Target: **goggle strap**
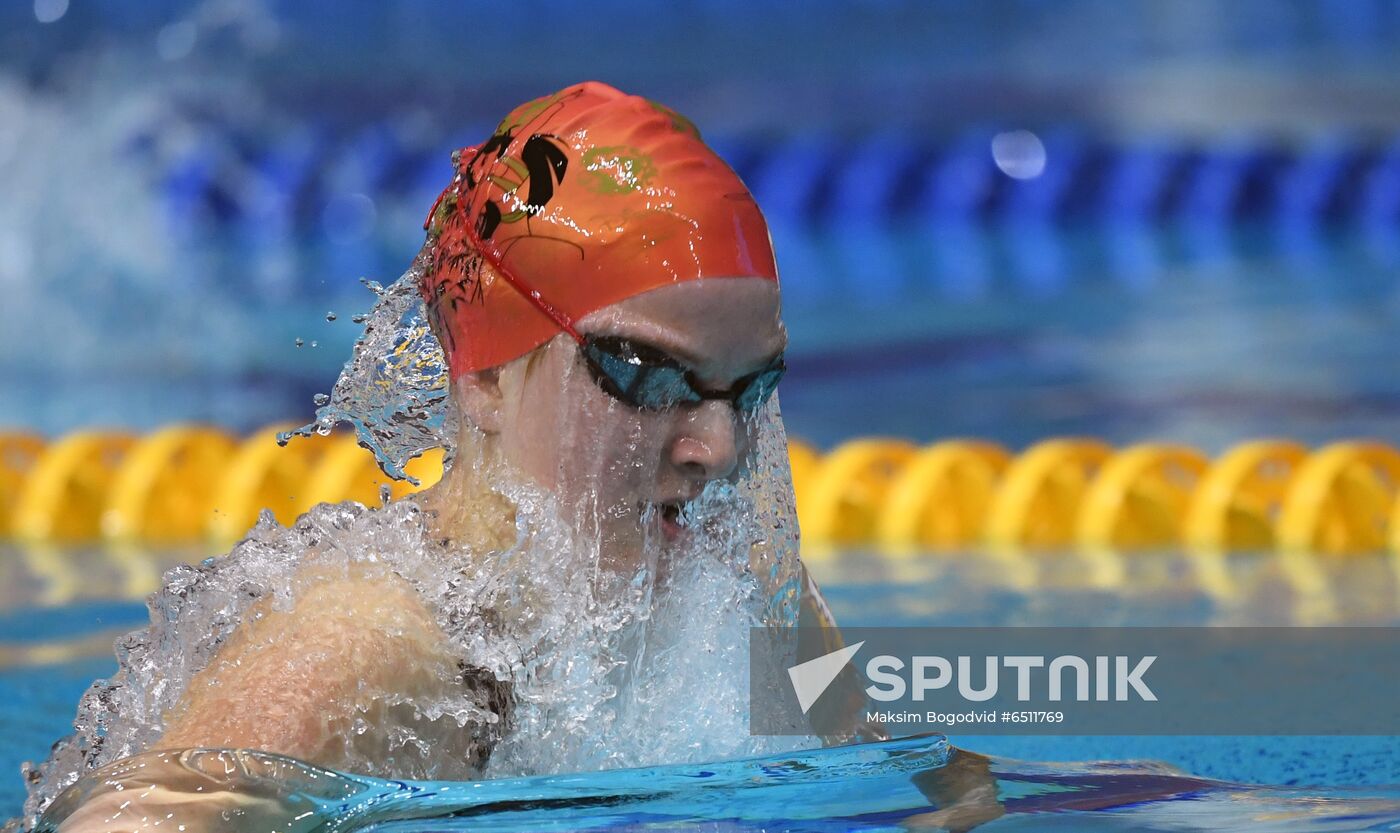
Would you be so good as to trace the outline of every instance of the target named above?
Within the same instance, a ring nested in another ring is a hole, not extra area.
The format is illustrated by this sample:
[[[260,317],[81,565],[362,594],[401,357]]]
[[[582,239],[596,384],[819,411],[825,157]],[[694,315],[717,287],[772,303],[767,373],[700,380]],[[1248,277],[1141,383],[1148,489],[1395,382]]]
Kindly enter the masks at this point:
[[[500,255],[491,247],[480,240],[474,228],[469,232],[471,240],[485,261],[494,268],[497,274],[509,284],[518,293],[555,323],[563,331],[581,344],[584,340],[582,335],[577,332],[568,316],[543,299],[540,293],[506,267]]]

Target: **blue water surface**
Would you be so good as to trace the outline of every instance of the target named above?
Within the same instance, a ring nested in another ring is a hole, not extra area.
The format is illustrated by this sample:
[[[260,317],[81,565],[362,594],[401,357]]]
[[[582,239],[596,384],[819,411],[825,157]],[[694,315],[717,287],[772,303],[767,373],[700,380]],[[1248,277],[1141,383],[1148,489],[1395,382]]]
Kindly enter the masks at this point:
[[[851,626],[969,625],[1208,624],[1233,616],[1246,621],[1298,624],[1310,606],[1293,606],[1282,588],[1268,584],[1256,602],[1283,619],[1271,620],[1251,606],[1251,588],[1243,586],[1225,600],[1218,589],[1142,578],[1129,568],[1116,586],[1090,587],[1079,581],[1056,589],[1044,574],[1029,585],[1014,577],[1014,564],[989,569],[985,560],[925,559],[903,568],[853,552],[831,561],[813,565],[839,620]],[[1012,774],[1034,766],[1057,777],[1114,769],[1159,771],[1164,767],[1214,782],[1297,787],[1289,801],[1311,796],[1324,803],[1356,795],[1388,797],[1387,785],[1400,784],[1400,746],[1393,737],[1077,736],[982,736],[954,734],[953,745],[993,756],[1002,770]],[[144,625],[146,612],[140,603],[90,601],[59,608],[22,609],[0,615],[0,645],[17,646],[51,643],[82,646],[86,654],[65,661],[0,668],[0,791],[0,816],[16,815],[24,798],[19,764],[42,759],[53,741],[69,730],[77,699],[92,680],[116,670],[107,648],[114,633]],[[550,805],[493,815],[490,829],[553,829],[550,825],[646,826],[674,816],[676,805],[654,795],[628,804],[622,816],[585,803]],[[1350,623],[1393,624],[1400,601],[1395,582],[1384,580],[1390,561],[1360,559],[1336,566],[1323,583],[1350,600]],[[856,800],[883,783],[875,776],[850,786],[851,813],[842,824],[875,828],[878,811]],[[531,789],[581,783],[596,791],[623,790],[632,776],[592,775],[576,781],[528,781]],[[1241,584],[1257,576],[1261,563],[1242,557],[1229,565]],[[1266,792],[1212,784],[1212,796],[1257,799]],[[770,809],[732,822],[738,826],[772,824],[781,818]],[[763,794],[719,791],[726,802],[763,802]],[[493,803],[511,794],[513,782],[495,782]],[[803,816],[802,829],[848,829],[813,825],[818,816]],[[897,811],[916,815],[916,798]],[[832,773],[831,792],[847,790]],[[655,818],[647,815],[660,806],[670,808]],[[1083,762],[1121,762],[1096,768]],[[794,794],[779,791],[783,801],[794,801]],[[855,819],[861,806],[870,818]],[[1032,765],[1021,761],[1059,762]]]
[[[1394,788],[1301,790],[1248,786],[1194,777],[1152,764],[1047,765],[992,759],[951,748],[942,736],[933,735],[722,762],[475,782],[425,782],[387,780],[333,773],[270,754],[233,752],[151,753],[152,758],[177,761],[199,773],[200,790],[211,784],[272,798],[279,810],[259,810],[273,825],[278,813],[325,831],[531,831],[586,830],[866,831],[937,829],[1036,830],[1266,830],[1270,831],[1385,830],[1400,824],[1400,791]],[[60,802],[40,824],[46,832],[70,810]]]

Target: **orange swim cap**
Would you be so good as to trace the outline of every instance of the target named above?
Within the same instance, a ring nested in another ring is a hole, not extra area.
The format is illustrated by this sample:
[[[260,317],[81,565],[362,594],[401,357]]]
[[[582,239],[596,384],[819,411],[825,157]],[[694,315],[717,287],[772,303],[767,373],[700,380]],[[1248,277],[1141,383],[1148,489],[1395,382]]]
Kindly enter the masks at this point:
[[[486,142],[454,153],[455,177],[429,213],[421,290],[445,350],[452,376],[501,364],[529,352],[586,314],[656,287],[701,278],[749,276],[778,279],[767,226],[751,194],[736,175],[702,140],[693,124],[669,108],[598,82],[585,82],[521,105],[505,118]]]

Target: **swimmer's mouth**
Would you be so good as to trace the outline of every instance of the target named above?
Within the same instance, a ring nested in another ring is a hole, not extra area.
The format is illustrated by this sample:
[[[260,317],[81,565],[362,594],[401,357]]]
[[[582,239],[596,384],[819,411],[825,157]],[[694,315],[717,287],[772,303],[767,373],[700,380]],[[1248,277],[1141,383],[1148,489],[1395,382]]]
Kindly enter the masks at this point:
[[[668,502],[654,502],[646,505],[643,509],[649,508],[653,511],[664,538],[669,542],[673,542],[679,539],[685,532],[689,524],[689,520],[685,511],[687,501],[670,501]]]

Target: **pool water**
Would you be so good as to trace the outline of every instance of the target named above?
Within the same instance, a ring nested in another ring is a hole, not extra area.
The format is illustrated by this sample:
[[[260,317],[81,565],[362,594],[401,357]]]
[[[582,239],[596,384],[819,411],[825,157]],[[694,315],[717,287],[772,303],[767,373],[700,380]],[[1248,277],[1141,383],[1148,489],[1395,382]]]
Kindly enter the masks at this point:
[[[901,561],[852,551],[811,565],[841,622],[853,626],[1295,625],[1394,625],[1400,622],[1400,562],[1384,557],[1295,563],[1275,556],[1236,556],[1206,564],[1199,558],[1164,554],[1134,557],[1073,555],[1053,557],[927,556]],[[1060,737],[953,735],[954,745],[990,755],[1009,780],[1003,795],[1026,786],[1024,761],[1129,762],[1098,768],[1056,763],[1034,771],[1067,784],[1087,775],[1134,771],[1159,764],[1211,781],[1207,797],[1192,795],[1193,807],[1267,806],[1286,817],[1307,803],[1366,801],[1377,822],[1400,823],[1394,793],[1381,788],[1400,783],[1400,745],[1391,737],[1078,736]],[[147,613],[140,603],[78,598],[58,607],[14,607],[0,615],[0,767],[0,816],[16,815],[23,800],[19,764],[43,758],[52,742],[69,729],[77,699],[93,679],[115,670],[109,644],[118,633],[144,625]],[[656,826],[689,805],[696,813],[745,807],[751,815],[733,821],[736,829],[751,829],[782,818],[774,808],[795,799],[781,791],[775,805],[732,784],[704,798],[655,794],[619,799],[626,812],[598,809],[616,804],[577,802],[566,789],[559,804],[495,815],[482,829],[550,829],[568,819],[568,826]],[[916,814],[918,798],[877,812],[857,799],[894,774],[877,773],[834,800],[852,816],[803,816],[802,829],[880,828],[901,813]],[[649,776],[616,774],[528,781],[528,786],[493,785],[491,803],[515,790],[552,792],[563,782],[610,794],[649,784]],[[1298,787],[1297,792],[1236,788],[1228,783]],[[839,756],[815,766],[844,766]],[[1120,782],[1101,788],[1116,797]],[[1019,829],[1011,816],[996,823]],[[1358,826],[1280,829],[1362,829]]]
[[[401,831],[680,830],[769,831],[874,831],[930,829],[1043,830],[1122,830],[1307,831],[1392,829],[1400,818],[1400,792],[1393,788],[1302,790],[1241,785],[1192,777],[1152,764],[1044,765],[983,758],[954,750],[938,735],[731,761],[468,783],[388,781],[318,770],[278,756],[222,752],[194,753],[192,765],[200,774],[198,781],[256,790],[270,783],[300,787],[273,793],[283,809],[270,816],[302,823],[293,829]]]
[[[1359,435],[1395,442],[1400,393],[1392,368],[1400,325],[1400,295],[1392,278],[1400,264],[1400,234],[1342,229],[1305,239],[1259,230],[1049,230],[1023,227],[786,229],[775,226],[791,342],[781,402],[789,433],[824,448],[856,435],[886,434],[925,441],[970,435],[1018,449],[1049,436],[1088,435],[1117,444],[1170,439],[1212,452],[1256,436],[1283,436],[1313,445]],[[860,552],[812,564],[842,623],[871,626],[1395,625],[1400,622],[1400,562],[1386,558],[1327,561],[1306,558],[1071,555],[1056,557],[922,556],[897,561]],[[370,302],[362,289],[294,300],[227,290],[213,282],[190,289],[179,303],[227,311],[231,324],[208,335],[187,315],[193,338],[143,333],[100,354],[121,367],[92,365],[88,353],[67,357],[82,373],[17,373],[0,415],[54,432],[99,421],[141,428],[178,419],[206,419],[240,429],[309,412],[313,394],[327,391],[358,329],[347,322]],[[113,671],[109,645],[116,634],[146,621],[141,605],[106,601],[100,594],[146,581],[141,557],[107,558],[96,552],[38,555],[2,552],[0,561],[0,818],[18,813],[23,796],[19,764],[42,759],[73,718],[76,701],[91,680]],[[1212,781],[1297,787],[1294,794],[1211,786],[1209,797],[1170,802],[1182,817],[1202,808],[1262,806],[1287,819],[1294,804],[1372,801],[1348,829],[1395,824],[1384,785],[1400,784],[1400,746],[1390,737],[958,737],[954,744],[994,756],[1003,772],[1022,773],[1022,761],[1158,762]],[[565,802],[555,815],[493,815],[499,829],[661,824],[678,805],[656,815],[614,815]],[[43,367],[55,345],[28,322],[16,321],[14,357],[25,367]],[[829,817],[831,829],[897,824],[883,809],[865,819]],[[102,339],[129,319],[119,311],[85,330]],[[632,776],[598,776],[597,791],[610,796]],[[1069,782],[1084,771],[1058,762],[1045,777]],[[185,370],[171,376],[155,358],[177,354]],[[1044,815],[1030,823],[1007,817],[996,824],[1046,829]],[[735,827],[776,821],[762,809]],[[318,349],[294,347],[300,337],[322,341]],[[1120,827],[1142,830],[1145,819],[1133,816]],[[174,305],[167,292],[141,301]],[[805,829],[826,829],[813,817],[800,821]],[[759,799],[736,791],[733,803]]]

